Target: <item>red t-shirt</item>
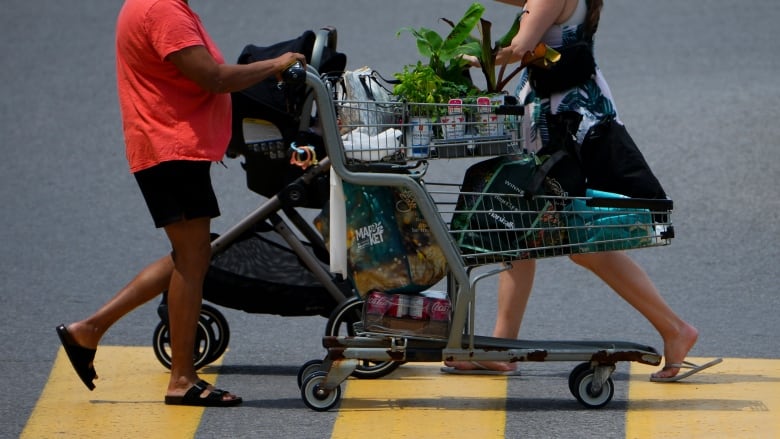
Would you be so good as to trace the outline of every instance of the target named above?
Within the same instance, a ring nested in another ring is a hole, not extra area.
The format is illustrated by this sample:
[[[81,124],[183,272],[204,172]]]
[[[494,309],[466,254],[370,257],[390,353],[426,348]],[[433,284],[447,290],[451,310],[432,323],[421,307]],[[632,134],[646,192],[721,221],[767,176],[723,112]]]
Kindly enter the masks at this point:
[[[229,94],[216,94],[206,91],[182,74],[166,57],[183,48],[199,45],[204,46],[219,63],[225,63],[222,55],[207,33],[198,16],[181,0],[126,0],[118,16],[116,32],[116,54],[119,101],[122,115],[127,157],[131,172],[136,172],[166,161],[177,160],[198,160],[217,161],[223,159],[231,134],[231,103]]]

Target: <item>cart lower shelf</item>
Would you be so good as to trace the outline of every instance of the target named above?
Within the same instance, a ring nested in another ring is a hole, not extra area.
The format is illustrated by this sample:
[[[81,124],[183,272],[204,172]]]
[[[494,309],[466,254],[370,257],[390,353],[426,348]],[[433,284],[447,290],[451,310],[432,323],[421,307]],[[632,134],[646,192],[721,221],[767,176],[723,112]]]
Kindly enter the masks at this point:
[[[580,363],[570,372],[568,383],[570,392],[586,408],[600,408],[610,402],[614,393],[614,384],[611,376],[620,360],[651,365],[660,365],[662,356],[652,347],[632,342],[600,340],[514,340],[483,336],[464,335],[460,348],[449,348],[446,340],[404,338],[400,336],[371,334],[356,336],[328,336],[323,338],[323,344],[328,353],[324,360],[313,360],[306,363],[299,372],[299,381],[303,402],[314,410],[325,411],[335,407],[341,399],[341,383],[347,379],[362,361],[389,362],[492,361],[525,362],[567,361]]]

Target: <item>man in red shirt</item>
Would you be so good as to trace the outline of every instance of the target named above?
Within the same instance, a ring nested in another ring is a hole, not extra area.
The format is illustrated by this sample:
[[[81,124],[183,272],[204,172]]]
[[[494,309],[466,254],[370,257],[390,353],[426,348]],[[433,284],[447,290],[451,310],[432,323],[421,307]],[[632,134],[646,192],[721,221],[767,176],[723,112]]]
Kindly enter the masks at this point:
[[[171,375],[165,398],[166,405],[231,406],[243,402],[240,397],[216,388],[197,377],[192,355],[202,298],[202,285],[210,260],[210,221],[220,213],[209,175],[211,162],[222,160],[231,135],[231,105],[229,93],[244,89],[282,71],[295,62],[306,63],[303,54],[286,53],[276,58],[245,65],[227,64],[186,0],[126,0],[117,18],[116,35],[117,82],[129,166],[137,181],[156,226],[164,229],[172,247],[171,253],[148,266],[93,315],[81,321],[57,327],[57,332],[74,368],[85,385],[92,391],[96,377],[93,361],[99,340],[113,323],[132,310],[167,290],[172,357]]]

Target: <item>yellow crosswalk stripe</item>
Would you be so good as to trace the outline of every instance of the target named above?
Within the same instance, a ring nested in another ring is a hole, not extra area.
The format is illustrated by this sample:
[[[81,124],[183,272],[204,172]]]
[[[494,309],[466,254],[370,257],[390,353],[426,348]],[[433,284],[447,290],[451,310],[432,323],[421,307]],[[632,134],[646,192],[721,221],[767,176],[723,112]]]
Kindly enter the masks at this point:
[[[407,363],[388,376],[375,380],[348,379],[345,383],[343,397],[331,438],[336,439],[376,437],[409,438],[486,439],[495,438],[504,438],[505,422],[505,403],[507,392],[507,378],[503,376],[475,376],[449,375],[438,377],[441,363]]]
[[[165,406],[163,400],[169,374],[154,358],[149,347],[100,346],[95,364],[101,377],[94,392],[87,391],[72,369],[63,350],[59,350],[48,381],[21,435],[21,439],[57,437],[101,438],[109,437],[190,438],[195,437],[204,408]],[[331,437],[335,439],[373,437],[414,438],[505,438],[505,410],[508,382],[507,377],[443,375],[439,371],[440,363],[407,363],[390,375],[376,380],[349,379],[342,384],[344,391]],[[656,368],[631,363],[626,420],[626,437],[632,439],[657,438],[780,438],[780,360],[726,358],[723,363],[678,383],[650,383],[646,377]],[[201,378],[216,384],[216,368],[210,367],[200,371]],[[710,360],[693,358],[693,362],[702,363]]]
[[[96,389],[91,392],[86,389],[73,370],[63,349],[59,350],[48,381],[37,404],[21,435],[22,439],[61,437],[98,438],[190,438],[195,436],[204,409],[195,407],[166,406],[163,402],[170,374],[154,357],[150,347],[99,346],[95,361],[99,379],[95,381]],[[207,368],[199,372],[202,379],[215,383],[217,376],[212,372],[215,368]]]
[[[627,418],[626,437],[631,439],[656,438],[674,439],[679,438],[780,438],[780,360],[727,358],[723,363],[701,372],[676,383],[653,383],[648,381],[648,375],[655,370],[647,366],[632,364]],[[710,358],[690,359],[697,364],[707,362]]]

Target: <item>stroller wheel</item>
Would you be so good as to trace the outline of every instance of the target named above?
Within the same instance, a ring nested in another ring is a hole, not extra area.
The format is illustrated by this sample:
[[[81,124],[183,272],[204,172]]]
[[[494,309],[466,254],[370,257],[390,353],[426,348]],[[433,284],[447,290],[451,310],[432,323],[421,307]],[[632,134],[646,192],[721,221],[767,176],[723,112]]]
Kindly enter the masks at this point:
[[[202,316],[199,320],[196,332],[196,337],[193,355],[196,370],[214,360],[209,360],[215,337],[210,325],[209,325]],[[170,334],[167,322],[161,321],[154,330],[153,339],[153,347],[155,355],[162,365],[170,370],[171,367],[171,355]]]
[[[362,321],[362,317],[364,301],[356,297],[352,297],[341,304],[331,313],[326,326],[325,336],[355,336],[355,331],[354,324]],[[398,368],[403,362],[387,361],[381,362],[362,360],[358,365],[351,375],[357,378],[371,379],[383,377]]]
[[[222,313],[216,308],[207,304],[203,304],[201,308],[200,319],[211,329],[213,336],[213,342],[207,360],[205,364],[209,364],[221,357],[227,349],[230,337],[230,332],[228,322]]]

